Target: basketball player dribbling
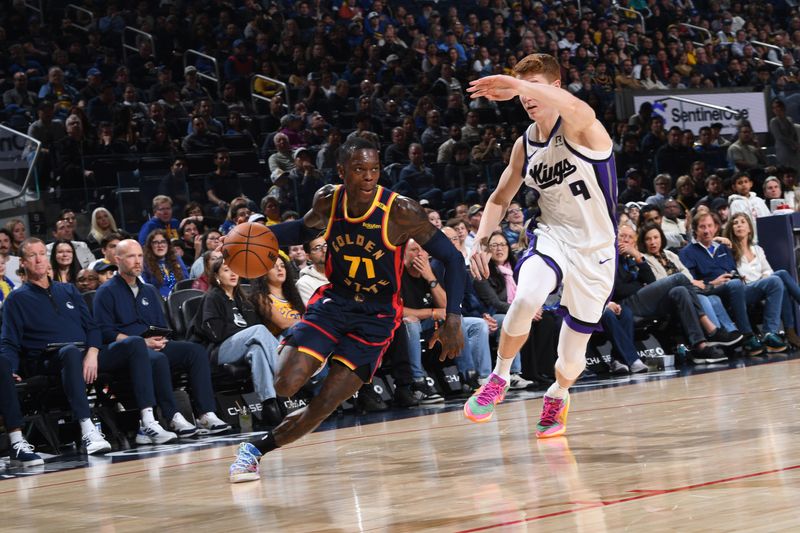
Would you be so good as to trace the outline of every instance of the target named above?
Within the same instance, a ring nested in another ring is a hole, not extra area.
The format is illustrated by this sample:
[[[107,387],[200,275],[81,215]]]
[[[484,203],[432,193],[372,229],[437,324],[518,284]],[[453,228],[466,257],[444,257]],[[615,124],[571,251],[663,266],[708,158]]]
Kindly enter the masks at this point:
[[[536,191],[541,212],[531,236],[529,248],[516,266],[517,292],[503,323],[495,368],[487,383],[468,400],[464,407],[466,417],[475,422],[487,422],[507,392],[512,360],[528,338],[532,318],[548,296],[563,285],[560,311],[564,319],[560,332],[555,367],[556,380],[545,393],[543,410],[535,432],[539,439],[564,435],[570,401],[568,390],[586,367],[585,353],[590,334],[596,329],[613,288],[617,253],[615,243],[616,174],[610,137],[590,106],[561,88],[560,67],[555,58],[546,54],[531,54],[514,66],[515,76],[490,76],[471,82],[471,98],[483,97],[493,100],[508,100],[517,96],[533,122],[514,144],[510,161],[485,207],[470,259],[471,272],[479,279],[489,276],[487,244],[490,234],[499,224],[523,182]]]
[[[371,380],[402,318],[400,290],[405,244],[412,239],[445,264],[446,276],[442,281],[447,297],[447,318],[431,339],[430,346],[439,341],[442,346],[441,360],[458,356],[463,346],[460,309],[466,275],[463,257],[444,234],[432,225],[422,207],[416,202],[379,186],[380,164],[377,149],[368,141],[358,138],[346,142],[340,149],[337,169],[345,184],[323,186],[315,195],[312,207],[303,219],[270,226],[281,245],[301,244],[322,235],[327,242],[326,271],[329,283],[319,288],[310,299],[305,316],[292,327],[282,345],[279,357],[281,362],[274,383],[278,396],[291,397],[331,358],[332,364],[320,391],[305,408],[292,413],[262,438],[240,444],[236,460],[230,467],[229,478],[232,483],[260,479],[259,462],[263,454],[292,442],[312,431],[345,400],[354,395],[364,383]]]

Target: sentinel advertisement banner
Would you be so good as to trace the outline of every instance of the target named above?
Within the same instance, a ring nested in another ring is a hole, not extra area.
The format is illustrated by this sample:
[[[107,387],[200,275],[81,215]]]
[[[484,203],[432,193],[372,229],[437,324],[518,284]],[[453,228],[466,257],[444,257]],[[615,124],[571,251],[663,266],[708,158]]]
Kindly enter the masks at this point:
[[[736,134],[736,111],[743,113],[743,117],[750,121],[755,133],[766,133],[768,129],[768,116],[763,92],[746,92],[690,93],[681,91],[677,96],[699,102],[706,103],[727,108],[732,111],[724,111],[669,99],[670,94],[658,94],[646,93],[633,96],[635,111],[644,102],[649,102],[653,105],[655,114],[662,116],[665,120],[665,128],[668,129],[673,126],[692,130],[696,134],[700,127],[707,126],[716,122],[723,124],[722,134]]]

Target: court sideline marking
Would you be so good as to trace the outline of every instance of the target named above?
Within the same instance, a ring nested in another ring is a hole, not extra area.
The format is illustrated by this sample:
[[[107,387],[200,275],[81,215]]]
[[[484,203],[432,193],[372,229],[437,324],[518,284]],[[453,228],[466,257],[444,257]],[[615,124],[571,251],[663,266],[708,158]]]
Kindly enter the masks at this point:
[[[588,503],[581,507],[515,520],[492,524],[475,528],[457,531],[457,533],[471,533],[536,521],[558,516],[577,513],[582,511],[645,499],[663,495],[687,491],[730,482],[800,469],[800,465],[793,465],[787,467],[729,477],[670,489],[640,490],[631,490],[626,492],[644,492],[644,494],[613,500],[604,500],[594,503]]]

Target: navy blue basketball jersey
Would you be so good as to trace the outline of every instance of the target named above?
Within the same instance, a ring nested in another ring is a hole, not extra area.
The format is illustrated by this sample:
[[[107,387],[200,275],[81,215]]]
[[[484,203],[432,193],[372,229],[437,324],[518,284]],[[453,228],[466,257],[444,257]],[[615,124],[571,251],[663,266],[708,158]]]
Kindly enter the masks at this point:
[[[367,301],[401,305],[399,293],[403,266],[404,246],[394,246],[388,240],[388,213],[397,193],[378,186],[372,205],[363,216],[354,219],[348,216],[346,206],[346,191],[340,184],[334,192],[331,213],[326,230],[323,236],[327,243],[326,272],[330,284],[327,289],[339,295],[361,302]]]

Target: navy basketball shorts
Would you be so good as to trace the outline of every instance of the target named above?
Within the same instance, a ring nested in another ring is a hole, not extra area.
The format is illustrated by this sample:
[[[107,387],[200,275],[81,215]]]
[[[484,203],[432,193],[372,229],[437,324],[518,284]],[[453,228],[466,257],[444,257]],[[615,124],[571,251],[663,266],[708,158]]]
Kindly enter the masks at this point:
[[[402,318],[402,307],[383,303],[358,302],[353,299],[331,293],[326,291],[310,303],[302,320],[294,325],[284,341],[285,344],[296,347],[300,351],[324,363],[330,358],[342,364],[359,375],[366,382],[370,382],[384,355]]]

